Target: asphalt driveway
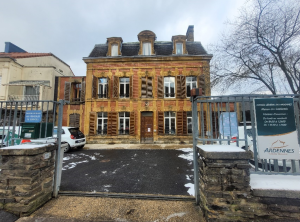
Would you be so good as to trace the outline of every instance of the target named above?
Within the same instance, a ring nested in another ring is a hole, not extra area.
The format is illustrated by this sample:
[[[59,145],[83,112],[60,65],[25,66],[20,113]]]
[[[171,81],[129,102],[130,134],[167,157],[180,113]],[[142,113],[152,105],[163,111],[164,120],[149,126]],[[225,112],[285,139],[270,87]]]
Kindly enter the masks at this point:
[[[133,150],[116,149],[112,150],[72,150],[64,155],[62,177],[60,191],[66,191],[105,192],[120,193],[159,194],[164,195],[193,195],[194,191],[192,155],[192,148],[184,148],[175,150],[149,150],[145,149]]]

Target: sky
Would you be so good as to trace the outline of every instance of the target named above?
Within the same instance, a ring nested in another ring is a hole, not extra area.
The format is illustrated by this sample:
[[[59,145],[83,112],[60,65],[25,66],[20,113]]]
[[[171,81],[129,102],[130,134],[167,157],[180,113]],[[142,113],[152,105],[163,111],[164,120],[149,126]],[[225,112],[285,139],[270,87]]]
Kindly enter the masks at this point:
[[[144,30],[151,30],[157,35],[157,41],[171,41],[172,35],[185,35],[189,25],[194,25],[194,35],[195,41],[200,41],[205,48],[211,44],[217,43],[221,34],[225,28],[225,22],[232,19],[238,15],[240,7],[244,4],[245,0],[187,0],[183,1],[161,0],[154,0],[150,1],[140,0],[115,0],[111,1],[89,0],[82,1],[76,0],[51,0],[46,1],[36,0],[28,0],[24,1],[16,0],[12,0],[6,1],[2,0],[0,10],[1,31],[0,38],[0,52],[4,52],[5,42],[11,42],[28,52],[47,53],[52,53],[68,64],[71,68],[76,76],[86,76],[86,65],[82,59],[83,57],[87,57],[92,50],[95,44],[105,44],[108,37],[122,37],[123,42],[138,42],[137,37],[138,33]]]

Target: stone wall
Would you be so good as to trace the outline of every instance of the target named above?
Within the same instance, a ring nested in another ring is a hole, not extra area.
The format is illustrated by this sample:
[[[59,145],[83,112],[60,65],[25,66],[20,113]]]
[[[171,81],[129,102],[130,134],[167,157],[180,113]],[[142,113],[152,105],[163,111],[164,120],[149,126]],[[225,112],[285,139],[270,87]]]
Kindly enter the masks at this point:
[[[218,152],[208,151],[207,147],[211,145],[199,146],[199,171],[200,207],[207,221],[296,221],[300,220],[300,192],[280,190],[252,190],[250,184],[249,159],[252,159],[252,154],[249,152]]]
[[[53,180],[55,165],[55,157],[57,146],[55,145],[32,145],[32,147],[25,148],[24,145],[20,145],[2,149],[0,149],[0,155],[2,155],[2,163],[0,163],[0,208],[20,216],[25,216],[30,214],[52,198],[53,186]]]

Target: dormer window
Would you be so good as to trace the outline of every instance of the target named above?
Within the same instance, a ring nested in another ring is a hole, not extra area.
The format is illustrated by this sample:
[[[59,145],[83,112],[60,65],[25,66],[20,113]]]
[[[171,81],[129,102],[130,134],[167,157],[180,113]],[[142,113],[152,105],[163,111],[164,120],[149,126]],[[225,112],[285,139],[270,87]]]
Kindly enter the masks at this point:
[[[118,56],[118,44],[112,44],[111,47],[111,56]]]
[[[154,42],[156,38],[156,35],[152,31],[147,30],[140,32],[138,35],[138,39],[140,42],[140,46],[139,53],[137,54],[142,55],[155,55],[154,46]]]
[[[121,37],[110,37],[112,38],[107,38],[107,44],[108,48],[107,52],[107,56],[121,56],[121,46],[123,41]]]
[[[173,48],[173,52],[171,53],[179,55],[188,54],[188,53],[186,49],[186,36],[184,35],[179,35],[175,36],[172,36]]]
[[[181,55],[183,54],[183,43],[176,43],[176,54]]]
[[[143,55],[151,55],[151,43],[150,42],[147,42],[143,43]]]

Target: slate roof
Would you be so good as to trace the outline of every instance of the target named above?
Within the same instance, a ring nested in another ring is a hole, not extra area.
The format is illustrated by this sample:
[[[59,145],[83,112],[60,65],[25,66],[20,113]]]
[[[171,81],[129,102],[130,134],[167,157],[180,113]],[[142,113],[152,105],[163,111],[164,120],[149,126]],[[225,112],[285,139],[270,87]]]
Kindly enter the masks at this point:
[[[154,51],[155,49],[156,56],[172,56],[173,46],[173,42],[171,41],[155,41],[154,46]],[[133,42],[129,43],[123,43],[122,46],[121,50],[122,56],[138,56],[139,48],[139,42]],[[188,53],[188,55],[206,55],[207,53],[203,46],[202,46],[201,42],[186,42],[186,46]],[[106,57],[108,46],[107,44],[96,44],[94,48],[88,57],[92,58],[99,57]]]

